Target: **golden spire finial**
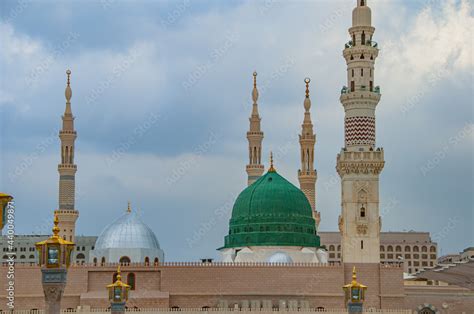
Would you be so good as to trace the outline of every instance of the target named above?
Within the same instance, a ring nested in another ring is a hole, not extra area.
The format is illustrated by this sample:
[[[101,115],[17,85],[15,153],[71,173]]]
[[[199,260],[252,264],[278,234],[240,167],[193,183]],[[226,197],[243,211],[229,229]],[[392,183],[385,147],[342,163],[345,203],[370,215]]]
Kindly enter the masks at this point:
[[[268,171],[269,172],[276,172],[276,171],[273,164],[273,154],[271,150],[270,155],[270,167]]]
[[[55,237],[59,237],[60,228],[58,227],[59,221],[58,216],[56,213],[54,216],[54,227],[52,229],[54,238]]]
[[[131,204],[129,200],[128,203],[127,212],[130,213],[131,211]]]
[[[257,84],[256,80],[257,76],[257,72],[255,71],[254,70],[253,75],[254,79],[253,77],[254,81],[254,88],[256,88]]]
[[[122,281],[121,280],[121,276],[120,265],[119,263],[117,270],[116,282]]]
[[[353,265],[352,278],[353,283],[355,283],[357,278],[356,273],[356,267],[354,266]]]

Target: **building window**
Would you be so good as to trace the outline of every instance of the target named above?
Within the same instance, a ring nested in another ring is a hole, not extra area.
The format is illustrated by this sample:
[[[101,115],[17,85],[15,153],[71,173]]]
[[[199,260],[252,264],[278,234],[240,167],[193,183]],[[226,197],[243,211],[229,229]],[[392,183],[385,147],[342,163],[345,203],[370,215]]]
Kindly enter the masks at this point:
[[[422,252],[427,252],[427,247],[425,246],[422,247]]]
[[[131,263],[129,262],[131,262],[129,257],[125,256],[124,256],[119,259],[119,263],[122,265],[127,265]]]
[[[388,252],[393,252],[393,248],[390,244],[387,249]]]
[[[149,257],[145,257],[145,261],[144,261],[146,266],[150,265],[149,264]]]
[[[436,254],[431,254],[430,257],[432,259],[436,259]]]
[[[133,273],[129,273],[127,276],[127,283],[130,287],[130,290],[135,290],[135,274]]]
[[[382,254],[381,252],[380,257],[381,259],[385,259],[385,254]]]
[[[354,92],[355,90],[355,82],[353,81],[351,81],[351,92]]]
[[[413,248],[413,252],[419,252],[419,247],[418,246],[414,246]]]
[[[405,250],[406,252],[410,252],[411,250],[410,246],[405,246]]]
[[[414,263],[414,266],[419,266],[419,264],[420,266],[419,261],[414,261],[413,265]]]
[[[385,251],[384,246],[381,245],[380,247],[380,251],[383,252]]]
[[[77,253],[76,259],[81,259],[81,260],[85,259],[85,255],[83,253],[79,253],[78,255]]]
[[[105,257],[102,257],[101,260],[101,265],[105,265],[106,259],[105,261]]]
[[[387,257],[389,259],[393,259],[393,254],[388,254]]]
[[[413,257],[415,259],[419,259],[419,254],[414,254]]]
[[[341,251],[341,245],[338,245],[337,247],[337,251]]]
[[[155,266],[159,264],[159,259],[157,258],[154,259],[154,264]]]
[[[30,259],[34,259],[36,257],[34,255],[30,255],[29,257]]]
[[[361,67],[361,77],[365,76],[364,75],[363,69]]]
[[[335,253],[329,253],[329,258],[335,258]]]
[[[410,259],[411,257],[411,255],[409,254],[405,254],[405,259]]]
[[[363,244],[363,240],[361,240],[361,251],[364,247]]]
[[[422,254],[422,259],[428,259],[428,255],[426,254]]]
[[[364,30],[362,33],[361,40],[361,44],[364,45],[365,45],[366,38]]]
[[[335,251],[335,246],[334,245],[330,245],[329,247],[329,251]]]
[[[365,218],[366,216],[366,211],[365,207],[362,206],[360,209],[360,216],[361,218]]]
[[[94,258],[93,261],[94,266],[97,265],[97,258]]]
[[[373,81],[370,81],[369,84],[369,88],[372,93],[373,90]]]
[[[401,246],[396,246],[395,252],[396,251],[397,252],[401,252],[402,250]]]
[[[435,246],[431,246],[430,248],[430,252],[436,252],[436,247]]]

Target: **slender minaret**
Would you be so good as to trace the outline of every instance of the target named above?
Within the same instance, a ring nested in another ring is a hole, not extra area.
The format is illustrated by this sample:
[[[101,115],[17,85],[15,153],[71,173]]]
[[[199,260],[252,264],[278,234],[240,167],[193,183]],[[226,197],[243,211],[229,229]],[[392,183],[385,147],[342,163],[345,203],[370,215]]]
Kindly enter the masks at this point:
[[[318,230],[320,219],[320,213],[316,211],[316,188],[317,172],[314,167],[314,148],[316,141],[316,136],[313,131],[313,126],[310,113],[311,103],[309,95],[309,87],[310,79],[305,77],[306,89],[306,93],[304,103],[305,112],[302,127],[302,132],[299,136],[299,140],[301,151],[301,167],[298,171],[298,177],[300,184],[300,189],[303,191],[311,205],[313,212],[313,216],[316,222],[316,230]]]
[[[72,95],[72,91],[70,85],[70,77],[71,71],[67,69],[67,85],[65,90],[66,106],[64,114],[62,118],[63,124],[62,129],[59,133],[59,137],[61,141],[61,162],[58,166],[58,171],[60,176],[59,183],[59,208],[55,212],[59,220],[60,236],[64,239],[73,242],[75,241],[75,223],[80,213],[75,210],[75,175],[77,167],[74,163],[74,143],[77,136],[74,126],[74,118],[72,114],[70,100]]]
[[[253,105],[251,116],[249,119],[250,123],[250,128],[247,134],[247,138],[249,142],[249,164],[245,167],[248,175],[248,185],[250,185],[254,182],[260,177],[261,177],[264,171],[264,167],[261,163],[261,158],[262,142],[264,135],[261,129],[260,123],[261,119],[258,112],[258,105],[257,103],[259,94],[258,93],[256,80],[257,72],[254,72],[253,75],[254,82],[253,83],[253,89],[252,93]]]
[[[342,206],[342,211],[339,217],[339,227],[342,237],[342,262],[347,263],[380,263],[380,238],[381,220],[379,214],[379,176],[384,166],[383,148],[375,148],[376,143],[375,130],[375,110],[381,96],[378,87],[374,87],[374,66],[378,53],[377,45],[372,39],[375,29],[371,24],[371,11],[365,0],[357,0],[357,6],[353,11],[352,26],[349,30],[352,40],[347,43],[343,52],[347,65],[348,87],[342,88],[340,100],[345,110],[345,146],[337,157],[337,172],[341,178]]]

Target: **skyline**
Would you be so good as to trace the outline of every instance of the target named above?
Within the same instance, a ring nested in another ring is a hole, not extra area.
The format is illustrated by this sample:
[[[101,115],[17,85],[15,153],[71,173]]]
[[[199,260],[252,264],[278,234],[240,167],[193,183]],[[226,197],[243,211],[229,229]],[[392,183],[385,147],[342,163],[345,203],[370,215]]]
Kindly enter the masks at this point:
[[[339,101],[339,91],[345,83],[345,63],[340,51],[348,40],[347,30],[354,1],[274,3],[269,8],[261,3],[239,2],[223,5],[213,2],[184,8],[173,23],[163,18],[152,21],[153,11],[104,0],[108,6],[98,10],[110,25],[102,24],[111,34],[106,43],[100,42],[103,30],[83,22],[100,16],[89,16],[75,2],[51,11],[32,3],[13,19],[4,16],[15,2],[3,2],[0,32],[6,47],[0,54],[3,77],[0,92],[0,109],[2,113],[2,154],[1,191],[13,194],[17,205],[17,233],[49,233],[52,212],[57,206],[59,147],[58,133],[64,108],[65,69],[71,68],[72,105],[78,137],[76,143],[78,234],[97,234],[126,210],[128,200],[142,212],[143,219],[155,232],[168,260],[186,260],[217,256],[215,249],[222,245],[234,199],[246,186],[247,145],[245,135],[251,110],[252,72],[258,71],[259,109],[262,118],[264,166],[267,171],[269,153],[273,150],[276,170],[296,185],[299,154],[298,134],[303,120],[304,78],[310,76],[311,111],[316,134],[315,163],[318,172],[317,191],[317,208],[322,214],[321,231],[335,231],[340,210],[340,180],[335,170],[336,156],[343,144],[343,108]],[[461,34],[472,21],[472,6],[466,1],[450,1],[418,6],[401,1],[372,3],[376,28],[375,39],[381,47],[375,85],[380,85],[382,98],[377,110],[377,146],[385,149],[386,166],[380,182],[381,195],[382,231],[429,231],[444,253],[455,253],[473,244],[472,215],[473,166],[472,75],[472,39]],[[111,20],[118,13],[136,28],[117,35],[109,30],[126,26],[122,19]],[[33,10],[37,23],[48,17],[54,22],[32,29]],[[155,10],[174,13],[180,8],[167,3]],[[426,54],[427,43],[436,45],[431,54]],[[277,23],[285,17],[294,23]],[[400,9],[400,16],[392,16],[396,8]],[[416,135],[423,141],[410,141]],[[216,25],[231,25],[217,30]],[[154,41],[158,37],[166,43]],[[449,107],[458,104],[455,111]]]

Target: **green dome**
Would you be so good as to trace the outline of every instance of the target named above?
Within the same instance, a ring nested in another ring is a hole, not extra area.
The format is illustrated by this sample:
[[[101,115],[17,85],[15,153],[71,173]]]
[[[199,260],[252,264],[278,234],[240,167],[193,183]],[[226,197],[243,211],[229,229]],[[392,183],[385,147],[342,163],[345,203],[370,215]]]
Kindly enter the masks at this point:
[[[248,246],[293,246],[320,247],[320,240],[316,233],[316,225],[312,213],[311,206],[303,192],[284,178],[274,171],[270,171],[240,193],[234,205],[229,226],[229,234],[225,238],[224,248],[228,248]]]

